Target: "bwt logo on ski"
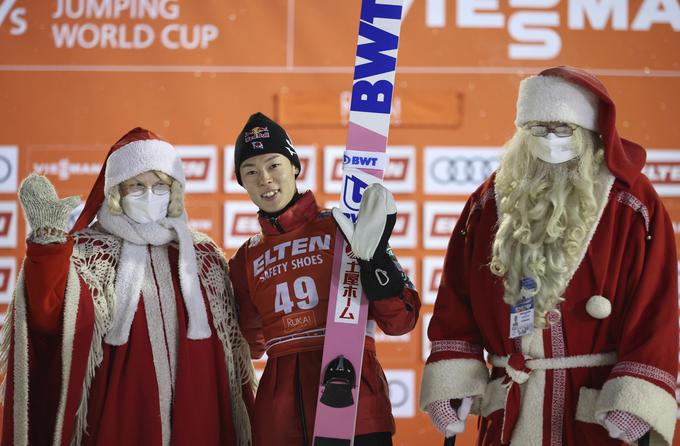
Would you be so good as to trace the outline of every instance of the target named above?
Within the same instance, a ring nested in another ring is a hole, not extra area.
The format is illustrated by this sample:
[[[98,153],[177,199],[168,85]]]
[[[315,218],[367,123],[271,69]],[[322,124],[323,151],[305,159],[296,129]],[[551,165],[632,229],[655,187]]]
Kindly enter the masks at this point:
[[[366,156],[351,156],[343,155],[343,163],[345,166],[360,167],[377,167],[378,158],[374,157]]]
[[[26,32],[28,25],[25,17],[27,10],[23,7],[16,7],[18,0],[5,0],[0,3],[0,28],[7,22],[9,25],[9,33],[14,36],[18,36],[23,34]]]
[[[386,114],[390,113],[393,89],[393,83],[384,77],[393,78],[396,65],[396,53],[394,56],[386,53],[390,52],[394,54],[398,46],[399,36],[387,31],[389,21],[383,19],[390,19],[400,21],[402,13],[402,5],[376,4],[376,0],[364,0],[362,4],[359,31],[359,41],[369,41],[358,45],[357,50],[357,64],[361,59],[367,62],[355,66],[354,80],[350,110],[354,111]],[[367,79],[376,76],[381,78],[374,82],[358,79]]]

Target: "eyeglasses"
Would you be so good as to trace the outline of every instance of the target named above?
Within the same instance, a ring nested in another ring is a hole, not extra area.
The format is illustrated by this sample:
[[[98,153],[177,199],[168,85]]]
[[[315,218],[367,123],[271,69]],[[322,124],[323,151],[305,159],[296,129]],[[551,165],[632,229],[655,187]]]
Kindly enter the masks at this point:
[[[169,194],[171,189],[170,185],[160,182],[150,186],[139,184],[134,184],[127,186],[123,186],[127,194],[136,197],[142,196],[146,191],[147,189],[151,189],[153,194],[159,196],[163,196]]]
[[[571,136],[576,129],[564,123],[557,123],[553,126],[545,124],[534,124],[529,126],[529,129],[532,135],[532,136],[541,137],[547,136],[550,133],[552,133],[559,137],[567,137]]]

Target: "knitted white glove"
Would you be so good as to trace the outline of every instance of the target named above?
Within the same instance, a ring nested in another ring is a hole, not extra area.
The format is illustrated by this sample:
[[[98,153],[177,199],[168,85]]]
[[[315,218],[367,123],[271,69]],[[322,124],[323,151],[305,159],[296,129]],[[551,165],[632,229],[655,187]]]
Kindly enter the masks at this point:
[[[79,205],[81,199],[77,196],[73,196],[62,199],[59,198],[54,187],[47,177],[31,173],[21,184],[18,195],[25,214],[32,231],[29,235],[29,240],[37,244],[64,243],[67,239],[65,230],[69,216],[73,209]]]
[[[607,413],[604,419],[604,424],[608,431],[610,437],[621,440],[629,444],[632,444],[639,439],[649,431],[651,427],[647,422],[636,416],[625,411],[615,410]]]
[[[448,438],[464,431],[466,419],[469,414],[472,403],[472,398],[468,397],[462,399],[446,400],[440,400],[429,403],[426,409],[434,426]]]

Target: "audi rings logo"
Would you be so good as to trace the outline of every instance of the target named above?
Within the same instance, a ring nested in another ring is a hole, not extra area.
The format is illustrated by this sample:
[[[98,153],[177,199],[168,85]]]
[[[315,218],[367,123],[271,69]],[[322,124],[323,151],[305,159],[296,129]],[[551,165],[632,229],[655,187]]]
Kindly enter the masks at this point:
[[[3,183],[9,179],[13,171],[12,165],[9,159],[5,155],[0,155],[0,183]]]
[[[386,369],[384,372],[388,382],[389,394],[393,415],[398,418],[411,418],[415,416],[415,371],[410,369]]]
[[[438,148],[426,148],[425,155],[425,185],[426,193],[443,194],[467,194],[472,192],[499,166],[500,149],[478,148]]]
[[[431,174],[433,179],[440,184],[448,184],[452,183],[459,184],[467,184],[473,182],[480,185],[493,171],[498,165],[491,160],[481,157],[461,158],[463,157],[438,157],[433,163],[431,167]]]

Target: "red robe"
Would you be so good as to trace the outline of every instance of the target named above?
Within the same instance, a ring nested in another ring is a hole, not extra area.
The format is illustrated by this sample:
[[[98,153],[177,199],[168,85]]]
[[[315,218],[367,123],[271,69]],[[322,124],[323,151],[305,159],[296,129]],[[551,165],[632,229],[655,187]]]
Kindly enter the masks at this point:
[[[676,407],[675,392],[678,361],[678,311],[677,262],[673,229],[667,213],[648,180],[641,174],[629,188],[604,169],[601,176],[604,185],[598,204],[601,213],[563,296],[564,300],[548,328],[535,331],[518,341],[509,338],[510,307],[503,301],[504,288],[501,279],[490,272],[491,249],[498,223],[497,198],[494,192],[494,176],[488,179],[469,199],[451,237],[445,260],[443,276],[428,333],[433,349],[424,371],[421,393],[421,409],[433,401],[473,396],[482,416],[478,445],[500,445],[502,428],[516,410],[519,417],[512,433],[512,445],[607,445],[624,444],[609,437],[601,421],[608,411],[621,410],[634,414],[650,424],[652,444],[670,444],[675,426]],[[502,382],[512,383],[503,365],[493,367],[489,375],[482,353],[482,349],[500,358],[519,352],[533,358],[548,358],[549,368],[529,370],[529,377],[523,384],[511,386],[510,394]],[[572,368],[567,362],[583,363],[587,357],[605,365]],[[513,391],[521,400],[512,406]],[[600,312],[593,311],[594,302],[600,302]],[[506,412],[506,394],[510,402]]]
[[[230,274],[240,311],[239,320],[244,334],[250,343],[252,356],[259,359],[267,349],[268,359],[256,396],[253,446],[277,444],[300,445],[303,439],[295,376],[298,369],[309,444],[313,433],[316,403],[318,394],[325,324],[327,312],[336,225],[329,211],[320,211],[311,192],[307,192],[273,223],[260,216],[262,233],[253,237],[241,247],[230,261]],[[356,435],[378,432],[395,432],[386,378],[376,357],[374,339],[367,335],[362,369],[356,429]],[[378,325],[387,335],[401,335],[413,329],[417,320],[420,304],[418,295],[409,282],[401,295],[371,302],[369,306],[369,328]]]
[[[77,234],[65,244],[39,245],[29,243],[21,282],[15,299],[9,358],[2,439],[2,445],[18,444],[28,440],[28,444],[53,444],[53,438],[60,438],[59,444],[69,444],[78,433],[77,409],[85,409],[87,426],[79,444],[116,445],[142,444],[147,445],[237,445],[236,432],[224,347],[214,323],[215,311],[208,311],[212,334],[210,338],[202,340],[187,340],[187,318],[179,283],[177,246],[167,246],[172,281],[163,283],[156,277],[156,287],[171,287],[177,310],[176,363],[171,394],[170,437],[163,441],[162,432],[159,379],[155,367],[144,295],[140,300],[132,325],[128,342],[120,346],[110,346],[102,341],[101,362],[95,369],[86,397],[81,400],[87,378],[88,361],[97,324],[96,305],[86,278],[80,273],[68,276],[75,243],[99,243],[93,237]],[[199,269],[224,271],[226,265],[217,247],[210,240],[195,244],[196,251],[205,254]],[[28,375],[20,373],[25,364],[16,361],[15,352],[25,342],[21,337],[22,318],[27,321]],[[28,410],[26,419],[14,398],[22,392],[16,376],[28,379]],[[157,314],[162,342],[169,350],[166,314]],[[250,383],[240,387],[245,406],[251,412],[254,401]],[[70,305],[68,299],[68,289],[80,291]],[[211,308],[206,287],[202,284],[206,308]],[[68,380],[62,378],[63,370],[68,370]],[[24,429],[27,422],[27,437],[20,434]],[[74,334],[69,342],[66,331]],[[62,351],[64,345],[73,346]]]

